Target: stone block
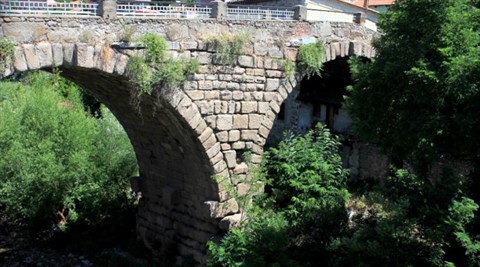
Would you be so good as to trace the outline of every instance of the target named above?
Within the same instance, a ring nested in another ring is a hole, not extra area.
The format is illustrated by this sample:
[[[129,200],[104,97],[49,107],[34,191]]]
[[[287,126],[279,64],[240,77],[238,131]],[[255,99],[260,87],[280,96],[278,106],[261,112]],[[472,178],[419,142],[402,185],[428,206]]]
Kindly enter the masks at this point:
[[[241,112],[242,113],[248,113],[257,112],[257,102],[253,101],[244,101],[243,103],[242,101]]]
[[[35,70],[40,68],[40,63],[38,58],[35,52],[35,46],[32,44],[24,44],[23,47],[24,53],[28,68],[32,70]]]
[[[233,115],[233,122],[232,129],[247,129],[248,127],[248,115]]]
[[[238,130],[232,130],[230,131],[229,132],[229,136],[228,141],[231,142],[235,142],[240,140],[240,131]]]
[[[233,123],[233,119],[232,115],[218,115],[217,117],[216,128],[219,130],[230,130],[232,127]]]
[[[243,55],[238,57],[238,64],[243,67],[250,67],[248,68],[254,67],[254,62],[253,57],[249,56],[243,56]]]
[[[252,140],[252,141],[256,139],[257,137],[257,131],[255,130],[242,130],[241,133],[241,138],[243,141]]]
[[[239,164],[233,169],[233,173],[237,175],[242,174],[246,174],[248,173],[248,169],[249,169],[247,164],[243,162]]]
[[[213,114],[214,112],[214,107],[213,103],[210,102],[212,101],[198,101],[197,104],[200,110],[200,113],[204,115],[207,114]]]
[[[236,162],[236,152],[235,150],[231,150],[229,151],[224,151],[224,155],[226,163],[228,168],[233,168],[235,167],[237,163]]]
[[[236,227],[240,226],[242,215],[240,214],[236,214],[228,216],[227,216],[222,219],[219,223],[219,228],[225,231],[228,231],[235,227]]]
[[[213,218],[221,218],[231,214],[237,213],[239,211],[239,207],[238,204],[235,199],[232,198],[224,202],[210,201],[206,201],[205,203],[208,207],[210,212],[210,216]]]
[[[225,100],[231,100],[232,98],[232,92],[230,91],[221,91],[220,94],[220,99]]]
[[[220,92],[216,91],[205,91],[205,96],[204,94],[205,99],[220,99]]]
[[[232,96],[233,100],[242,100],[244,99],[244,95],[242,91],[233,91],[233,92]]]
[[[183,85],[184,90],[194,90],[198,89],[198,83],[195,81],[186,81]]]
[[[227,143],[222,143],[221,146],[221,150],[224,151],[231,150],[231,145]]]
[[[209,158],[213,158],[214,156],[220,152],[220,142],[219,144],[218,142],[214,144],[211,148],[206,151],[206,153]],[[216,171],[218,172],[222,171],[220,170],[221,171]]]
[[[218,140],[218,141],[223,142],[228,142],[229,136],[228,131],[222,131],[217,133],[216,132],[216,136]]]
[[[223,153],[221,152],[219,153],[210,159],[210,163],[213,165],[215,165],[223,159]]]
[[[239,183],[238,185],[237,183],[236,189],[237,187],[237,192],[239,196],[243,196],[247,195],[251,186],[249,184],[245,183]]]
[[[258,129],[261,125],[262,119],[263,121],[263,116],[258,114],[251,114],[247,115],[249,116],[248,123],[249,121],[249,128],[252,129]]]
[[[86,44],[82,44],[78,43],[80,44],[76,44],[76,60],[77,66],[86,68],[90,68],[94,67],[94,59],[93,61],[94,55],[94,51],[95,51],[94,47]]]
[[[203,91],[193,90],[191,91],[185,91],[186,94],[193,100],[200,100],[204,99],[204,93]]]
[[[14,67],[16,71],[21,72],[28,70],[28,67],[26,59],[24,53],[23,49],[20,47],[15,47],[14,52]]]
[[[265,91],[274,91],[278,90],[278,89],[280,85],[280,80],[278,79],[270,78],[266,80]]]
[[[213,85],[212,81],[198,81],[198,89],[203,90],[211,90],[213,89]]]
[[[232,149],[239,150],[241,150],[245,148],[245,142],[241,141],[237,141],[239,142],[232,143]]]

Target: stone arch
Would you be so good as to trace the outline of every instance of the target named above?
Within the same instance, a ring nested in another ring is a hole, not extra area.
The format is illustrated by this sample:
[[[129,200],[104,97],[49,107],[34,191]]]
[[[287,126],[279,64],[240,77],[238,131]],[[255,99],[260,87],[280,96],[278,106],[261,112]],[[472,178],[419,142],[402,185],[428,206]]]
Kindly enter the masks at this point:
[[[25,44],[16,46],[13,66],[5,72],[6,75],[36,70],[58,68],[63,76],[84,88],[108,107],[124,127],[133,145],[140,168],[139,188],[142,194],[137,220],[137,232],[146,245],[159,255],[165,255],[166,252],[184,256],[191,255],[201,263],[205,263],[206,243],[218,230],[218,220],[239,210],[236,202],[228,197],[211,176],[218,175],[228,179],[229,175],[218,141],[213,131],[203,119],[197,106],[188,95],[181,90],[177,90],[166,97],[150,96],[142,96],[140,113],[130,104],[131,90],[135,89],[124,75],[128,55],[115,50],[105,43],[97,45],[41,42],[36,44]]]
[[[270,108],[263,120],[258,135],[257,142],[261,149],[258,149],[258,156],[263,152],[263,146],[266,144],[271,132],[275,120],[281,109],[282,105],[288,97],[291,97],[292,92],[297,89],[303,78],[299,75],[295,75],[291,77],[284,78],[276,91],[276,96],[270,101],[269,106]],[[376,51],[370,43],[359,41],[342,40],[336,41],[329,41],[324,44],[325,53],[324,56],[324,63],[332,61],[339,57],[344,57],[355,56],[367,58],[371,58],[375,57]]]

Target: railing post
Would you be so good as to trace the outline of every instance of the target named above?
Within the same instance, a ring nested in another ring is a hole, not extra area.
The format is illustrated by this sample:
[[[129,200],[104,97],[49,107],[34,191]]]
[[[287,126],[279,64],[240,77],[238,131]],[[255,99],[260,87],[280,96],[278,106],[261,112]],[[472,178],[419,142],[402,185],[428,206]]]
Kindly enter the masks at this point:
[[[360,25],[364,25],[366,20],[366,14],[363,12],[359,12],[354,14],[354,22]]]
[[[298,5],[294,7],[294,19],[297,20],[302,21],[306,21],[307,19],[307,7],[303,5]]]
[[[116,0],[100,0],[98,5],[98,9],[97,11],[99,16],[103,17],[105,19],[114,19],[116,18],[117,6]]]
[[[219,20],[226,20],[227,18],[227,3],[222,1],[214,1],[213,4],[211,17],[216,19]]]

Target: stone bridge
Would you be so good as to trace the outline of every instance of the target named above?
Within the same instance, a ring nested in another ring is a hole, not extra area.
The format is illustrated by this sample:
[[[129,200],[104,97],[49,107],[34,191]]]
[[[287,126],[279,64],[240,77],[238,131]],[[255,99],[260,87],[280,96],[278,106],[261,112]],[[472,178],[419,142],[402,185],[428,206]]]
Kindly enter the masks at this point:
[[[242,154],[250,150],[252,163],[259,163],[266,142],[282,103],[294,91],[302,78],[297,75],[288,79],[283,71],[281,58],[295,60],[301,41],[314,38],[324,41],[326,61],[354,55],[369,58],[375,55],[370,43],[377,34],[356,23],[281,21],[242,21],[141,19],[65,18],[12,16],[0,18],[0,35],[9,39],[15,44],[14,61],[11,68],[5,70],[4,76],[35,70],[58,68],[62,75],[82,87],[102,102],[113,112],[125,129],[134,147],[140,170],[138,186],[142,194],[137,220],[138,235],[148,247],[159,255],[170,253],[182,256],[191,255],[201,263],[205,264],[206,242],[238,222],[240,209],[238,203],[211,177],[215,175],[235,186],[239,194],[244,193],[249,184],[238,182],[233,174],[246,178],[247,170]],[[120,40],[126,25],[135,25],[136,34],[155,33],[167,38],[169,52],[172,56],[198,60],[200,64],[198,73],[191,75],[185,83],[172,93],[141,96],[140,112],[131,104],[131,93],[135,88],[124,74],[130,51],[112,49],[112,44]],[[247,33],[250,38],[235,66],[216,65],[214,58],[215,52],[206,45],[206,38],[223,33]]]

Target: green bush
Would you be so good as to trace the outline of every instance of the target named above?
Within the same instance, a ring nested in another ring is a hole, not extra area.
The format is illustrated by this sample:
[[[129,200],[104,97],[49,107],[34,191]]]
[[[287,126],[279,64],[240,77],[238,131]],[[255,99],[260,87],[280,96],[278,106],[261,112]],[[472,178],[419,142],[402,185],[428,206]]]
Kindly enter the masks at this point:
[[[298,59],[297,68],[300,74],[309,78],[314,75],[321,76],[321,72],[323,68],[324,51],[324,47],[321,41],[317,41],[317,42],[300,46],[298,55]]]
[[[288,221],[279,213],[271,211],[262,210],[251,214],[251,219],[240,228],[234,229],[223,238],[219,243],[209,242],[208,247],[210,255],[207,266],[212,267],[231,267],[236,266],[255,267],[272,266],[270,267],[293,266],[304,266],[297,263],[289,257],[289,232]]]
[[[248,41],[249,35],[245,33],[235,34],[236,35],[228,34],[224,34],[215,36],[208,39],[207,42],[209,45],[213,46],[216,51],[216,55],[219,62],[223,65],[235,65],[238,55],[240,55],[241,50]]]
[[[303,136],[290,136],[280,143],[278,147],[270,149],[266,154],[262,168],[264,173],[267,177],[267,187],[270,194],[261,199],[258,197],[241,227],[230,232],[218,243],[209,243],[210,256],[209,261],[210,266],[307,266],[324,261],[327,257],[326,248],[332,239],[338,234],[346,219],[346,212],[345,203],[349,195],[346,189],[346,183],[347,171],[342,168],[341,159],[338,154],[339,142],[323,127],[319,125],[316,129]]]
[[[320,124],[315,129],[302,136],[291,135],[279,143],[278,147],[271,149],[266,153],[264,167],[267,173],[268,181],[272,188],[272,197],[276,208],[285,212],[286,217],[293,226],[303,227],[323,219],[319,215],[325,213],[336,214],[341,217],[345,217],[345,203],[348,198],[349,194],[346,188],[348,171],[343,168],[341,158],[338,152],[340,143],[337,138],[333,137],[325,127]]]
[[[146,49],[146,58],[147,62],[154,64],[162,61],[165,59],[166,53],[167,44],[165,39],[160,36],[157,35],[152,33],[148,33],[143,35],[139,38],[139,41],[143,43],[145,45]]]
[[[14,221],[26,223],[35,230],[45,230],[52,226],[65,227],[68,223],[76,221],[86,223],[96,222],[109,215],[112,210],[124,208],[132,204],[132,200],[128,197],[129,177],[135,174],[137,170],[136,160],[130,143],[122,128],[110,113],[104,109],[102,119],[96,120],[84,111],[78,88],[65,86],[60,78],[42,73],[34,73],[25,84],[8,82],[0,82],[0,155],[0,205]]]
[[[0,38],[0,73],[2,72],[12,63],[14,54],[14,46],[12,42],[9,39],[5,38]]]
[[[329,248],[333,256],[332,266],[457,266],[478,266],[479,260],[479,244],[471,233],[471,224],[478,206],[474,201],[465,196],[462,178],[446,170],[437,178],[435,184],[428,180],[403,170],[397,170],[394,175],[388,178],[385,185],[367,188],[367,192],[358,192],[349,203],[350,215],[349,225]]]

